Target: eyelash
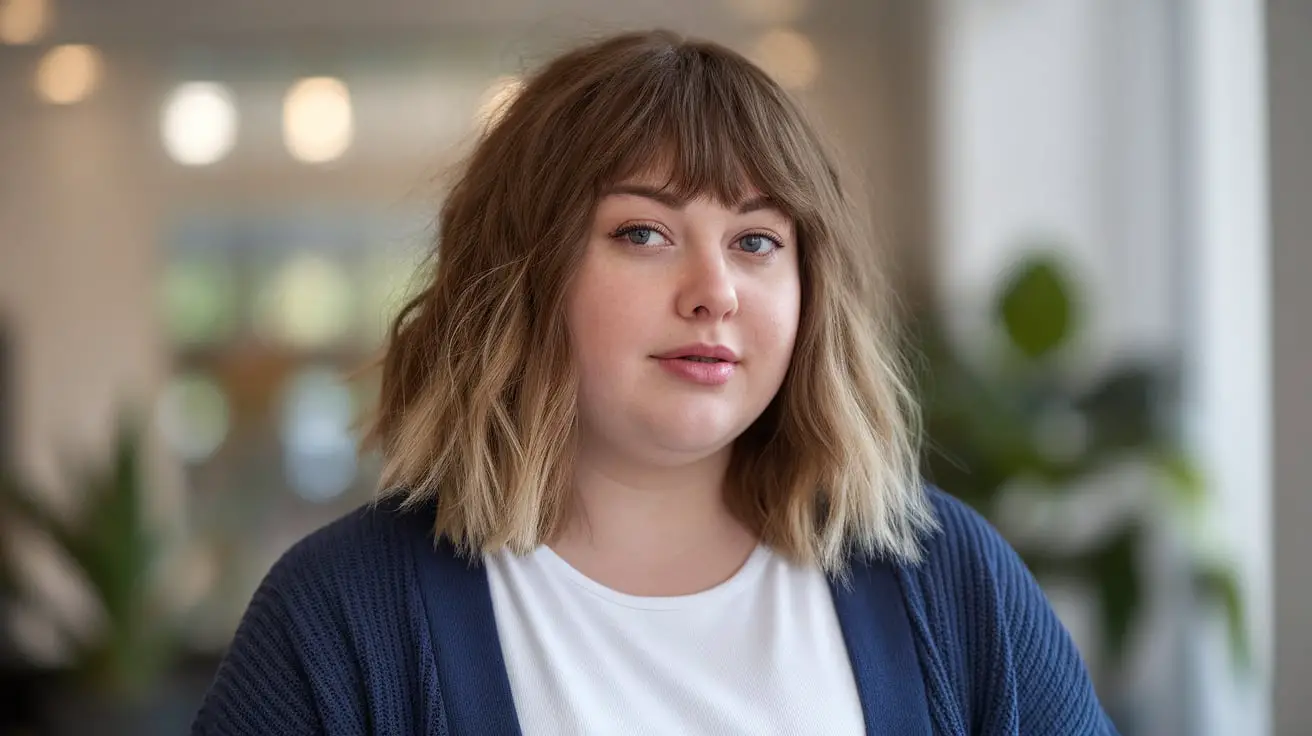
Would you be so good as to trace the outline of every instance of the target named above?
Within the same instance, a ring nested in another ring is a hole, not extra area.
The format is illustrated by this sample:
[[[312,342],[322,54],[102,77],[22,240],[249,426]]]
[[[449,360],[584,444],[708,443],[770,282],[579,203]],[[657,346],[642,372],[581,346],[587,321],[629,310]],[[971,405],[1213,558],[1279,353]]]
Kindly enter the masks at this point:
[[[664,228],[654,223],[637,222],[622,226],[611,233],[609,237],[618,240],[635,231],[646,230],[657,232],[667,239],[672,240],[672,235]],[[749,251],[743,251],[749,255],[764,259],[774,256],[777,252],[785,247],[779,239],[772,235],[762,232],[753,231],[742,234],[734,242],[738,242],[747,237],[760,237],[770,241],[774,246],[768,253],[753,253]],[[636,248],[643,248],[650,247],[629,243]]]

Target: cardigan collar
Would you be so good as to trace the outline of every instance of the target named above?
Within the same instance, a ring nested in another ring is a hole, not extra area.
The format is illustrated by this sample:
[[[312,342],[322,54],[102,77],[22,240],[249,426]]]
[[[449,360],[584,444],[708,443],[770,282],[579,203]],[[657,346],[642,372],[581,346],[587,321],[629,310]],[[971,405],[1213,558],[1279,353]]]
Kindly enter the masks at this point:
[[[521,733],[499,638],[485,568],[460,557],[445,538],[434,545],[431,534],[417,535],[417,571],[430,629],[448,735],[517,736]],[[931,735],[932,731],[926,693],[913,635],[893,565],[882,561],[853,561],[848,582],[830,579],[830,586],[862,706],[867,734]]]

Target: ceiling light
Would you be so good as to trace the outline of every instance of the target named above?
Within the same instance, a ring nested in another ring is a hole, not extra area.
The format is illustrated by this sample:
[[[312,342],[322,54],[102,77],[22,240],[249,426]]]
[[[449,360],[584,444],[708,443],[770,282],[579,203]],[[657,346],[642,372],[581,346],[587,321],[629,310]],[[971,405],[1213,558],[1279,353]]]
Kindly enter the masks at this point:
[[[0,43],[19,45],[31,44],[37,41],[46,31],[50,23],[50,8],[47,0],[0,0]]]
[[[92,93],[100,80],[103,64],[99,52],[93,47],[85,45],[62,45],[49,50],[39,62],[36,73],[36,87],[40,95],[48,102],[64,105],[80,102]]]
[[[161,123],[163,143],[170,157],[183,165],[198,166],[213,164],[227,155],[235,144],[237,129],[237,112],[232,93],[226,86],[212,82],[189,82],[180,85],[173,91],[163,109]]]
[[[283,137],[287,150],[295,159],[308,163],[323,163],[339,158],[350,146],[353,136],[353,118],[349,90],[341,80],[328,77],[305,78],[293,85],[284,98],[283,115]]]

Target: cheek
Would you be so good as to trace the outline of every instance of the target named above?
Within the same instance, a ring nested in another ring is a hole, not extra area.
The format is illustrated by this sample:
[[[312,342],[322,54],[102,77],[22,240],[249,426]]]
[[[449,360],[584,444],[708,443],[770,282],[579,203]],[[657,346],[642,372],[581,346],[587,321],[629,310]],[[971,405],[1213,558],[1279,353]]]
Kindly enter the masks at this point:
[[[791,346],[799,328],[801,304],[800,285],[793,281],[786,293],[786,297],[777,301],[778,307],[775,313],[775,318],[778,332]]]
[[[785,369],[790,360],[799,327],[800,315],[800,291],[796,284],[786,282],[775,286],[758,302],[753,326],[759,346],[767,349],[776,364],[781,364]]]
[[[641,305],[646,297],[637,291],[641,285],[632,283],[613,269],[602,268],[594,261],[585,261],[578,274],[570,294],[567,319],[573,348],[585,374],[605,371],[605,364],[614,362],[617,356],[625,353],[624,346],[633,343],[638,330],[637,323],[642,317]]]

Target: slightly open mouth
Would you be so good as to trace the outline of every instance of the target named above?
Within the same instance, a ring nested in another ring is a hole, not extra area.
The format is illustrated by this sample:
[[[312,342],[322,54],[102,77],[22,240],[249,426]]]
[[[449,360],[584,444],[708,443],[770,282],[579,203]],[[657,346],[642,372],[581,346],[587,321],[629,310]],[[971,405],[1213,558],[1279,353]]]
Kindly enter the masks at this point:
[[[716,358],[700,356],[682,356],[678,359],[694,362],[705,363],[715,363],[726,362]]]

